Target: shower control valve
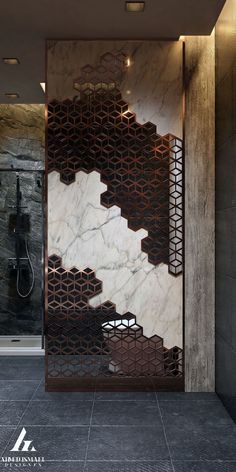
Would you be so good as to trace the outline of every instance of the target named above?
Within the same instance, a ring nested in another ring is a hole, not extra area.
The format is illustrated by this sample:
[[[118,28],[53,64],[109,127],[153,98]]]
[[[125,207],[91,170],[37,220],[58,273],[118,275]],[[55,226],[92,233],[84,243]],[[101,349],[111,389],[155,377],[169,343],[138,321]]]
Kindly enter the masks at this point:
[[[12,270],[15,270],[27,268],[28,264],[28,258],[24,257],[20,257],[22,258],[8,258],[8,268]]]

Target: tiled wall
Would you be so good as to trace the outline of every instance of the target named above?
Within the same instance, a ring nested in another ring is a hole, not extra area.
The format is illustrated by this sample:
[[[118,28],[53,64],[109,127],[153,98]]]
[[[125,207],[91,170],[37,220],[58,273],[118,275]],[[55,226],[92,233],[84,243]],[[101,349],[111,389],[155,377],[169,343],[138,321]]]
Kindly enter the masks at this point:
[[[216,27],[216,77],[217,81],[216,96],[216,224],[216,389],[236,421],[236,32],[235,28],[236,20],[236,5],[234,0],[228,0],[224,8]]]

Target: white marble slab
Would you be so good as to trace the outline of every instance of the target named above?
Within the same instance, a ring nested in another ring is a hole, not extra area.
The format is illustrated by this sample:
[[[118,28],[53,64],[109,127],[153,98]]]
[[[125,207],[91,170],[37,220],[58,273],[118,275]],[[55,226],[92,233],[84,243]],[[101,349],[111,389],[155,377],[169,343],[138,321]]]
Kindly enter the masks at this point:
[[[137,114],[137,121],[142,124],[149,121],[157,125],[157,132],[164,135],[170,132],[182,139],[183,115],[182,103],[183,89],[183,76],[182,65],[183,45],[181,41],[93,41],[74,40],[76,41],[47,41],[47,79],[49,100],[55,99],[60,100],[74,97],[78,93],[73,87],[74,80],[81,75],[81,68],[86,65],[98,66],[102,55],[108,52],[123,52],[130,60],[130,66],[125,70],[120,85],[123,99],[129,103],[129,110]]]
[[[141,252],[141,239],[147,234],[143,229],[135,233],[128,229],[127,221],[120,216],[120,209],[115,206],[108,210],[100,204],[100,194],[107,189],[100,181],[100,176],[95,171],[89,175],[79,172],[75,183],[67,186],[59,182],[59,176],[55,173],[49,174],[49,254],[56,253],[62,256],[65,268],[75,265],[82,269],[88,266],[95,270],[97,275],[103,282],[103,293],[92,300],[93,307],[108,299],[116,303],[118,312],[122,314],[129,310],[137,316],[137,320],[144,328],[144,334],[148,336],[155,334],[162,336],[167,347],[177,345],[182,347],[183,318],[182,313],[182,275],[176,278],[168,274],[168,267],[162,263],[156,267],[148,263],[147,255]],[[171,133],[182,139],[182,126],[183,122],[182,109],[183,81],[182,41],[83,41],[48,41],[48,60],[47,79],[49,100],[72,98],[79,93],[73,87],[74,80],[81,76],[81,69],[88,64],[94,67],[98,67],[102,55],[108,52],[116,53],[121,51],[129,60],[129,65],[119,77],[119,87],[123,99],[129,104],[129,110],[136,113],[136,121],[142,124],[149,121],[155,124],[159,134]]]
[[[126,219],[120,217],[120,210],[117,206],[107,209],[100,204],[100,194],[106,190],[106,186],[100,182],[100,176],[96,171],[87,175],[83,172],[77,173],[75,183],[68,186],[60,182],[58,173],[54,172],[48,175],[48,209],[49,213],[48,224],[48,249],[49,255],[55,253],[63,257],[63,266],[69,268],[75,265],[81,269],[89,267],[95,270],[97,276],[103,283],[103,293],[91,300],[91,304],[95,306],[109,299],[116,304],[118,313],[124,314],[127,310],[137,315],[137,322],[143,326],[145,335],[150,336],[156,334],[164,338],[164,345],[169,348],[175,345],[182,347],[182,275],[176,278],[168,273],[168,266],[163,264],[156,267],[149,263],[146,254],[141,251],[141,239],[147,235],[146,230],[133,231],[128,228]]]

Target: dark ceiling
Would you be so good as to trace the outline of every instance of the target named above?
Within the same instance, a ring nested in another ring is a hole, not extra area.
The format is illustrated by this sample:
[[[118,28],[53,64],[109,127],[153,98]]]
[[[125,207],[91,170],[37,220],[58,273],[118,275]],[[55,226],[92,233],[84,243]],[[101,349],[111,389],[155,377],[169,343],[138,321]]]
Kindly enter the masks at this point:
[[[107,39],[111,38],[124,39],[176,39],[181,35],[206,35],[210,34],[226,0],[146,0],[145,12],[141,13],[126,13],[124,0],[2,0],[0,4],[0,16],[1,20],[0,33],[0,57],[18,57],[21,65],[15,66],[10,66],[0,63],[0,103],[9,103],[9,99],[5,99],[4,92],[18,92],[21,97],[13,102],[25,103],[44,103],[44,95],[39,83],[45,81],[45,39]]]

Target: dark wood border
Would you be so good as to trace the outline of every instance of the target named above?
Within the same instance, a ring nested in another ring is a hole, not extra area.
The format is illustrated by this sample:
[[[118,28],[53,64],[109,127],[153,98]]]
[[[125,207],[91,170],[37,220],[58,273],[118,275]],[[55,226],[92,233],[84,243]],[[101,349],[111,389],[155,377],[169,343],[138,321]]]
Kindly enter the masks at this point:
[[[117,377],[108,378],[90,377],[92,378],[87,377],[75,378],[71,377],[69,378],[63,378],[47,379],[46,386],[46,391],[65,391],[63,392],[73,391],[130,391],[184,391],[184,378],[179,378],[151,377],[121,378]]]

